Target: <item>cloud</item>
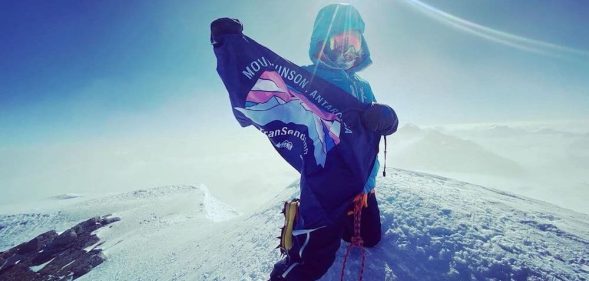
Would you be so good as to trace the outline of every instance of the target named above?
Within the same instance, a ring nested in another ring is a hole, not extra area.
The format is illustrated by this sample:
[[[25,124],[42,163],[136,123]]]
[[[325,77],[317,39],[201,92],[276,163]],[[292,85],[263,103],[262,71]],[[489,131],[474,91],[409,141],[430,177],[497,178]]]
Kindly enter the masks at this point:
[[[554,57],[565,58],[589,59],[589,51],[572,48],[542,41],[528,38],[505,32],[481,25],[458,17],[417,0],[405,0],[406,3],[430,17],[450,26],[471,34],[488,40],[497,43],[525,51]]]

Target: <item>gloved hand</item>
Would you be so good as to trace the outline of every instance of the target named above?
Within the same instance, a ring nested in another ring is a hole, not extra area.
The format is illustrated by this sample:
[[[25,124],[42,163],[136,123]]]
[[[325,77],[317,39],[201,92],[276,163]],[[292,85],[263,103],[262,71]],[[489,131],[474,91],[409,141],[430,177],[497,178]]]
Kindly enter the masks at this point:
[[[238,19],[224,18],[218,18],[211,23],[211,36],[210,40],[214,47],[216,47],[222,43],[218,38],[223,35],[230,34],[241,34],[243,30],[243,26]]]
[[[370,130],[380,134],[384,136],[392,134],[397,131],[398,124],[398,120],[397,116],[395,112],[390,106],[383,104],[373,103],[370,108],[364,111],[361,117],[365,127]]]

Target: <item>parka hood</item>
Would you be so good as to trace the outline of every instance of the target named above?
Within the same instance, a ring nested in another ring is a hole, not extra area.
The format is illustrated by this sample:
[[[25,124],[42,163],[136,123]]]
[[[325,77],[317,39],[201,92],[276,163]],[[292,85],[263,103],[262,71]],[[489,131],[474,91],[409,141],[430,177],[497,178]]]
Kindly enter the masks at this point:
[[[365,25],[358,11],[351,4],[330,4],[321,9],[316,17],[310,43],[309,54],[311,61],[315,64],[326,65],[319,60],[317,56],[325,42],[331,36],[345,31],[354,30],[358,31],[362,36],[362,55],[358,64],[346,71],[351,72],[356,72],[362,70],[372,63],[369,50],[364,37],[364,31]]]

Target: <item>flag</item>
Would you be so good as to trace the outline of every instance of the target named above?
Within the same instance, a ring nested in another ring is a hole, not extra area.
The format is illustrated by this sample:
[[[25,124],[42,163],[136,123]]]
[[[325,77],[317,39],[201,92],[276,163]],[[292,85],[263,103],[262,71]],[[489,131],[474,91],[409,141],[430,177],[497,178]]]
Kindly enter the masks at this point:
[[[276,151],[295,169],[301,174],[300,184],[301,192],[301,212],[306,225],[311,224],[323,225],[338,218],[345,210],[355,195],[361,192],[369,176],[377,156],[380,135],[367,130],[362,124],[361,113],[371,105],[362,103],[338,87],[312,75],[304,69],[285,59],[243,34],[241,24],[235,20],[225,18],[214,21],[211,26],[211,39],[217,60],[217,71],[228,92],[233,113],[242,127],[253,126],[266,136]]]

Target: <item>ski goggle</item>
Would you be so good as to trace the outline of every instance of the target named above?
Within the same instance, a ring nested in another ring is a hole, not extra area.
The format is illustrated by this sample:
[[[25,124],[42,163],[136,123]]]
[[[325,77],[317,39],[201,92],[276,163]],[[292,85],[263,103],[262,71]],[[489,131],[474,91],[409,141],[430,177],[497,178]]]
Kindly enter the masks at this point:
[[[328,47],[331,52],[335,52],[342,53],[347,52],[352,48],[354,52],[358,52],[361,50],[362,38],[360,32],[356,31],[345,31],[347,32],[340,33],[330,37],[329,41],[329,45]]]

